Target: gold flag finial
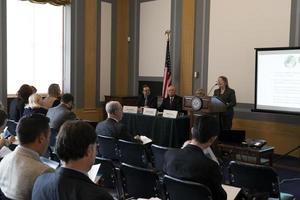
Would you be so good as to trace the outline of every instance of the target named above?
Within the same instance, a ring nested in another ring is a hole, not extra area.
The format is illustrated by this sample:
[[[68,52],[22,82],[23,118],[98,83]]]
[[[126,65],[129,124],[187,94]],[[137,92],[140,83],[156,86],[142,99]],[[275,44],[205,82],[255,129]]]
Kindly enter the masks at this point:
[[[170,39],[171,31],[170,30],[166,30],[165,32],[165,36],[166,34],[168,41]]]

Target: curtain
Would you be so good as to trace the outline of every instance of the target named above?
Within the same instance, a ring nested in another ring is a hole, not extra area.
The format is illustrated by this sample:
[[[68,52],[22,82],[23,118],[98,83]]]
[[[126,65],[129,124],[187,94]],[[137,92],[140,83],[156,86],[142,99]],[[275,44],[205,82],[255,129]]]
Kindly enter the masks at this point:
[[[24,1],[29,1],[35,3],[47,3],[58,6],[62,5],[66,5],[71,3],[71,0],[21,0]]]

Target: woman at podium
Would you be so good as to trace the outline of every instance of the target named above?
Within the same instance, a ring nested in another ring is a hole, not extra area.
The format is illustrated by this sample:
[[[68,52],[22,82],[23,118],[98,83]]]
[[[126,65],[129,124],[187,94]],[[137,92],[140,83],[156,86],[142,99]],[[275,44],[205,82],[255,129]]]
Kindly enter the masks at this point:
[[[228,81],[227,77],[223,76],[219,76],[218,79],[217,84],[219,88],[215,90],[214,91],[214,96],[220,97],[226,105],[227,109],[226,112],[220,113],[220,121],[222,130],[230,130],[232,126],[232,122],[234,114],[234,112],[233,108],[236,104],[236,100],[235,91],[229,87]]]

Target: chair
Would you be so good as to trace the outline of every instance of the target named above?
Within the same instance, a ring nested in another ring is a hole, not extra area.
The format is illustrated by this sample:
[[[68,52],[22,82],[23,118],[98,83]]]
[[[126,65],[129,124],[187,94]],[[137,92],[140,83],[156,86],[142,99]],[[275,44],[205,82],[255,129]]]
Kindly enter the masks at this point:
[[[104,187],[110,189],[112,189],[116,192],[112,192],[112,195],[117,197],[117,199],[120,199],[121,197],[121,184],[119,180],[117,172],[112,160],[104,158],[96,157],[95,162],[95,164],[101,164],[97,175],[101,177],[100,180],[100,185]]]
[[[120,158],[120,162],[121,162],[133,165],[135,166],[147,168],[151,166],[151,163],[148,157],[146,147],[143,145],[138,143],[122,140],[118,140],[119,154]]]
[[[266,199],[267,197],[274,198],[278,198],[282,200],[287,200],[294,199],[293,195],[288,194],[284,193],[280,193],[279,186],[279,179],[277,174],[274,169],[268,166],[264,166],[234,161],[231,161],[229,165],[229,177],[231,185],[236,186],[242,188],[244,193],[247,197],[251,197],[255,198],[256,196],[260,196],[260,197],[264,196]]]
[[[190,181],[181,180],[167,175],[165,175],[163,181],[166,188],[167,195],[166,193],[166,195],[168,199],[173,200],[181,200],[185,199],[192,200],[211,200],[212,196],[211,192],[209,188],[202,184]]]
[[[163,171],[164,158],[165,152],[169,150],[174,149],[174,148],[165,147],[153,144],[152,143],[151,147],[153,155],[154,165],[155,168],[160,171]]]
[[[122,184],[125,195],[125,198],[143,198],[160,197],[160,187],[158,179],[158,175],[156,173],[153,169],[147,169],[138,167],[123,163],[121,163],[121,167],[120,168]]]
[[[118,152],[118,148],[117,143],[115,138],[107,136],[98,135],[98,144],[97,146],[98,154],[97,156],[110,159],[114,161],[119,160]]]

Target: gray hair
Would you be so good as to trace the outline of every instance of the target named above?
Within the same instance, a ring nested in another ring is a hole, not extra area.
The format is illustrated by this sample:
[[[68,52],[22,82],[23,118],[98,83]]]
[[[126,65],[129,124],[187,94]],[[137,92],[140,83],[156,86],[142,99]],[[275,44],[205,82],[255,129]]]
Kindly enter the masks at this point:
[[[117,101],[110,101],[106,104],[105,108],[107,113],[110,114],[115,114],[119,109],[120,111],[121,104]]]

